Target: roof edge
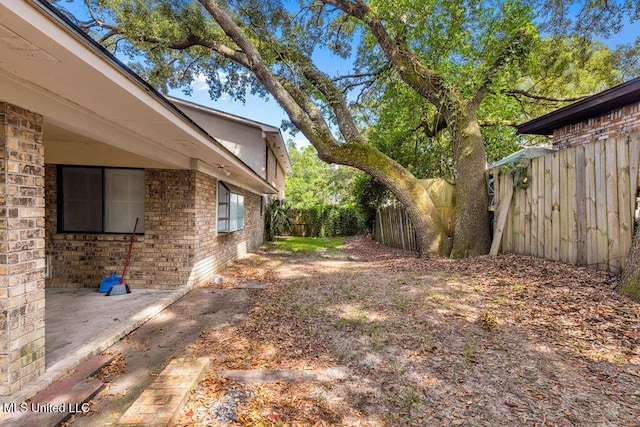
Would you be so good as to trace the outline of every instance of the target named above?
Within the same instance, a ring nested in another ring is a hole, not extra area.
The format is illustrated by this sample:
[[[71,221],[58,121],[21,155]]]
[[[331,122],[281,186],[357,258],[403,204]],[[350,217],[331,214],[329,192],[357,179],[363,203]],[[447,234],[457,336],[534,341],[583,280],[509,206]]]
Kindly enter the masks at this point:
[[[189,107],[197,109],[209,114],[214,114],[234,121],[239,123],[259,129],[265,133],[273,133],[277,134],[286,155],[286,161],[284,165],[285,169],[285,172],[290,173],[292,172],[291,160],[281,131],[279,127],[274,126],[247,118],[226,112],[188,100],[171,96],[167,96],[166,98],[173,103],[178,105],[183,104]]]
[[[68,31],[83,42],[103,59],[113,65],[147,92],[179,118],[185,122],[221,151],[226,154],[233,157],[245,170],[244,172],[256,179],[263,185],[270,185],[243,161],[236,156],[195,122],[176,105],[130,68],[116,57],[103,46],[82,30],[76,25],[55,6],[48,1],[44,0],[31,0],[33,4],[56,21]]]
[[[638,77],[589,97],[516,126],[519,134],[527,134],[552,135],[554,130],[559,128],[568,124],[574,123],[598,116],[615,109],[620,108],[632,102],[640,100],[640,77]]]

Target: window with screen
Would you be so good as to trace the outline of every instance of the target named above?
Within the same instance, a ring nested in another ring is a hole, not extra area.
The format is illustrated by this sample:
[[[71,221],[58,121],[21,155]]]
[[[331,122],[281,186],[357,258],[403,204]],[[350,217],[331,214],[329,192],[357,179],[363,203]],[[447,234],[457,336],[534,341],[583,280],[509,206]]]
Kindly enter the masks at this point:
[[[218,232],[230,232],[237,231],[244,228],[244,196],[235,191],[233,191],[229,185],[219,181],[218,188]]]
[[[144,170],[133,169],[90,167],[60,166],[58,176],[58,204],[59,208],[58,223],[59,232],[110,233],[132,233],[136,218],[139,220],[136,233],[144,233]]]

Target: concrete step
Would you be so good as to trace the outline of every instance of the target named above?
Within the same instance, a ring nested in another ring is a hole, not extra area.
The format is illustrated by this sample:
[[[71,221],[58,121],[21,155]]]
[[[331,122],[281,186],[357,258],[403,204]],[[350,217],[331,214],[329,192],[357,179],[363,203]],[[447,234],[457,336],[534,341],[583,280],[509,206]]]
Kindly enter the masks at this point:
[[[17,403],[15,407],[3,414],[3,425],[32,427],[33,426],[57,426],[74,414],[88,411],[89,407],[87,402],[104,388],[104,382],[91,377],[114,359],[115,355],[96,355],[79,364],[75,370],[55,382],[25,402]]]
[[[206,372],[209,367],[209,358],[190,359],[180,358],[171,361],[161,373],[127,410],[118,421],[118,426],[168,426],[173,425],[191,390],[195,388]]]

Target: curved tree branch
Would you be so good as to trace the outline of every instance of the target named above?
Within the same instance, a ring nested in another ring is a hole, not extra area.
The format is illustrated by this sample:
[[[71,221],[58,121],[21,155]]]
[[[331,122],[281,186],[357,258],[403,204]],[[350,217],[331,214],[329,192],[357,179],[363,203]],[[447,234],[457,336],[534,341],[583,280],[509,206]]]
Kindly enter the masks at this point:
[[[414,53],[409,49],[404,40],[393,38],[388,32],[380,19],[372,16],[369,6],[361,0],[322,0],[323,3],[332,5],[338,8],[348,15],[353,17],[364,23],[371,31],[388,60],[399,73],[402,79],[411,87],[445,114],[446,119],[453,113],[446,106],[458,98],[455,93],[449,90],[444,78],[423,65]]]
[[[342,92],[339,88],[334,85],[330,78],[319,70],[306,58],[308,62],[303,65],[303,72],[306,78],[313,83],[316,88],[322,93],[328,103],[335,113],[340,131],[348,142],[367,143],[361,132],[357,128]]]
[[[504,126],[509,126],[513,127],[517,126],[519,122],[512,120],[478,120],[478,122],[479,126],[483,127]]]
[[[431,138],[435,137],[439,132],[447,128],[448,125],[441,114],[437,113],[433,120],[433,124],[430,126],[425,118],[421,119],[417,126],[411,130],[415,132],[420,129],[423,129],[426,137]]]
[[[277,78],[264,60],[256,47],[248,36],[221,8],[216,0],[198,0],[231,40],[240,48],[246,58],[246,67],[251,70],[258,79],[280,104],[286,112],[293,123],[304,132],[309,139],[313,139],[318,151],[325,151],[327,155],[339,144],[332,134],[328,125],[318,108],[312,103],[306,103],[307,108],[302,108],[298,101],[289,91],[293,89],[293,85],[287,87]]]
[[[556,98],[552,97],[533,93],[522,90],[517,89],[513,89],[506,92],[506,94],[511,96],[516,97],[516,95],[520,95],[530,99],[547,101],[554,102],[575,102],[592,96],[592,94],[583,95],[575,96],[576,97]]]
[[[472,101],[477,107],[488,93],[489,87],[502,67],[512,56],[516,46],[525,39],[527,34],[525,28],[520,28],[513,37],[512,36],[503,49],[496,57],[483,77],[483,80]]]

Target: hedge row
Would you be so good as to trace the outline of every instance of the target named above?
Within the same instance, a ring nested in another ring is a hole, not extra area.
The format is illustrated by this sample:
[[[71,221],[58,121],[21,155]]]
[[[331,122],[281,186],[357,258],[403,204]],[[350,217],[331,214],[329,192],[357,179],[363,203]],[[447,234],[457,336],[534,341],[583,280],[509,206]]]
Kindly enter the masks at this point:
[[[352,206],[344,206],[328,205],[305,209],[289,209],[289,215],[292,219],[292,235],[310,237],[320,237],[351,236],[365,234],[367,230],[364,216],[358,207]]]

